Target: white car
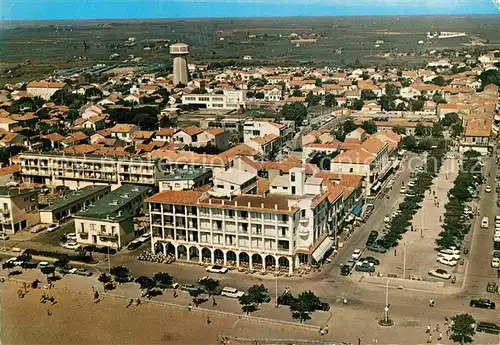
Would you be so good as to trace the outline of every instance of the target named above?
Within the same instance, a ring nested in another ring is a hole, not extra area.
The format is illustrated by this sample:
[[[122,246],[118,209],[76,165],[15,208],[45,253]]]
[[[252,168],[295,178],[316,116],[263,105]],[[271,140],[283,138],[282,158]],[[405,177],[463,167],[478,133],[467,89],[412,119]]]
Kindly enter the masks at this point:
[[[75,242],[67,242],[63,244],[63,246],[64,248],[76,250],[80,248],[81,246],[81,245]]]
[[[210,265],[212,266],[208,266],[206,269],[207,272],[216,273],[227,273],[228,269],[229,268],[218,265]]]
[[[61,228],[60,227],[58,224],[51,224],[47,227],[47,231],[49,232],[53,232]]]
[[[224,296],[232,298],[238,298],[244,295],[244,292],[243,292],[231,287],[224,287],[221,292],[221,295]]]
[[[500,266],[500,258],[493,258],[491,263],[491,267],[495,268],[499,268]]]
[[[447,270],[439,269],[433,269],[435,270],[431,270],[427,273],[431,276],[443,279],[449,279],[451,278],[451,274],[446,271]]]
[[[5,263],[10,262],[8,263],[12,262],[15,266],[21,266],[23,261],[18,260],[18,258],[17,257],[13,257],[11,258],[5,261],[7,262]]]
[[[385,224],[386,223],[389,223],[391,220],[392,219],[388,216],[387,215],[384,219]]]
[[[406,187],[401,187],[400,192],[401,194],[405,194],[406,192]]]
[[[67,239],[70,240],[76,241],[77,237],[76,233],[67,233],[66,236]]]
[[[437,260],[437,262],[448,266],[453,267],[457,265],[458,261],[453,259],[449,257],[439,257]]]
[[[438,258],[440,258],[440,257],[449,259],[457,261],[460,260],[460,255],[456,254],[446,254],[439,252],[438,254]]]
[[[4,233],[0,233],[0,240],[7,240],[10,238]]]
[[[485,188],[485,192],[488,193],[490,193],[492,190],[491,186],[487,185]]]
[[[140,238],[146,241],[150,239],[151,239],[151,232],[148,232],[140,236]]]
[[[358,260],[361,256],[361,250],[359,249],[355,249],[351,257],[355,260]]]

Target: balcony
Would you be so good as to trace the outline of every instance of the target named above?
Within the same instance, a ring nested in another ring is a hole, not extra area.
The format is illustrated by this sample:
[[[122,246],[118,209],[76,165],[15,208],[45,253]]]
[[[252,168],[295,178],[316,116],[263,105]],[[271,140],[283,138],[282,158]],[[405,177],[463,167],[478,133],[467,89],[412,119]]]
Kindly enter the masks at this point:
[[[10,214],[10,210],[8,209],[0,209],[0,214],[1,214],[9,216]]]
[[[10,224],[11,222],[10,218],[4,218],[0,219],[0,224]]]
[[[85,232],[82,232],[78,233],[78,236],[83,240],[87,240],[89,237],[89,233]]]
[[[112,242],[117,242],[118,240],[118,235],[114,234],[105,234],[100,233],[99,236],[100,241],[107,242],[107,241]]]

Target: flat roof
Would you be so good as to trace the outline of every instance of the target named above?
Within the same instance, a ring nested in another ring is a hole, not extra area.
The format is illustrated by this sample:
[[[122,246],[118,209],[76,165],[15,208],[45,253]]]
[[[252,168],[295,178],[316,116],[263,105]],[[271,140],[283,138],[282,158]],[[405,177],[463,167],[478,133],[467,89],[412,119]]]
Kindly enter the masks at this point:
[[[80,211],[75,214],[76,217],[106,219],[109,217],[115,219],[131,217],[131,214],[126,212],[121,212],[124,206],[126,205],[138,196],[146,193],[151,189],[146,186],[135,185],[131,184],[126,184],[121,186],[117,189],[107,194],[103,197],[95,202],[93,206],[85,210]]]
[[[1,187],[0,188],[0,196],[10,197],[11,196],[15,196],[19,195],[32,193],[38,191],[34,189],[29,189],[11,188],[3,186]]]
[[[55,157],[62,158],[66,157],[71,158],[77,157],[90,158],[96,158],[105,159],[113,161],[134,161],[153,162],[156,160],[149,157],[134,156],[130,156],[124,157],[107,155],[91,154],[75,154],[63,152],[32,152],[28,153],[21,153],[20,158],[34,156],[45,157],[49,158],[50,157]]]
[[[180,169],[175,171],[175,173],[169,174],[165,174],[157,179],[160,181],[167,181],[184,180],[188,180],[195,179],[204,175],[208,174],[212,175],[212,170],[210,169],[205,169],[202,168],[198,169]]]
[[[110,185],[98,185],[96,186],[87,186],[69,193],[64,196],[57,199],[50,205],[40,210],[40,212],[49,211],[54,211],[59,209],[64,208],[72,204],[76,203],[89,197],[93,195],[106,190],[110,190]]]

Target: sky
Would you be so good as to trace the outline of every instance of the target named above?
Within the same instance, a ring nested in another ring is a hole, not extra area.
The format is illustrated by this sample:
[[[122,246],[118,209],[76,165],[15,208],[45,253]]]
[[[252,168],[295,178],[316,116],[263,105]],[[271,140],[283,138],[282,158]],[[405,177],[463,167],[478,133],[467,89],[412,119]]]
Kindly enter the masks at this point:
[[[494,5],[492,0],[0,0],[0,11],[2,20],[53,20],[76,19],[135,19],[158,18],[205,18],[228,17],[265,17],[288,16],[342,16],[403,15],[451,15],[500,14],[499,7]]]

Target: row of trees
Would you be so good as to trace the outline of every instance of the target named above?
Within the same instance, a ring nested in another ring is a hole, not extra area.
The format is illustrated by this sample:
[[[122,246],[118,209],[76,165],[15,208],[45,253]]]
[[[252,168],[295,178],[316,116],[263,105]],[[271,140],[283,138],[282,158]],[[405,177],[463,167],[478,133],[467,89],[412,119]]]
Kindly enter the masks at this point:
[[[445,207],[444,219],[441,232],[435,242],[439,248],[447,248],[451,246],[460,246],[464,238],[470,230],[471,226],[470,219],[463,213],[467,202],[472,198],[471,191],[475,189],[475,184],[481,182],[483,178],[480,166],[478,165],[480,154],[476,151],[468,151],[464,153],[460,171],[454,182],[454,186],[448,193],[449,199]]]
[[[424,197],[425,191],[429,189],[434,178],[440,170],[445,152],[444,145],[444,141],[441,141],[438,147],[431,150],[426,159],[423,171],[417,174],[415,181],[415,185],[407,190],[409,194],[405,197],[403,202],[398,206],[401,213],[397,215],[391,220],[389,230],[377,243],[388,249],[397,246],[403,235],[411,224],[411,220],[421,206],[420,204]]]

